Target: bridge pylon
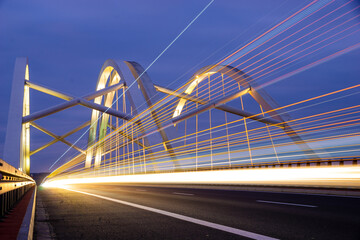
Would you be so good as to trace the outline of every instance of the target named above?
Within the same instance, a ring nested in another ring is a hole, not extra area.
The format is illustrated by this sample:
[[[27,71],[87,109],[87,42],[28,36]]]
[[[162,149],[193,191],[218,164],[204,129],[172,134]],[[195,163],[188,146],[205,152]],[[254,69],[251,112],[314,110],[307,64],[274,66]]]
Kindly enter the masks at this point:
[[[30,173],[30,123],[23,123],[22,118],[30,114],[30,108],[29,87],[25,85],[25,81],[29,81],[29,76],[28,57],[20,57],[16,59],[13,77],[8,118],[8,119],[4,151],[4,160],[16,166],[15,162],[19,160],[18,168],[25,173],[29,175]]]

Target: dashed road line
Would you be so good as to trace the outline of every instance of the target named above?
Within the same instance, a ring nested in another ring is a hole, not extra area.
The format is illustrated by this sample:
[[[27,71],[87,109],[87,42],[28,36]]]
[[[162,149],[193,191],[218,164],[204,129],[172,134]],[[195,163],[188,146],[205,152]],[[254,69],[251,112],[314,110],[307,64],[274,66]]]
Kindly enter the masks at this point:
[[[318,206],[310,205],[301,204],[293,203],[279,202],[273,201],[257,200],[256,200],[257,202],[264,203],[276,204],[283,205],[297,206],[304,207],[315,208]]]
[[[173,194],[178,195],[191,196],[195,195],[194,194],[186,193],[177,192],[173,192]]]

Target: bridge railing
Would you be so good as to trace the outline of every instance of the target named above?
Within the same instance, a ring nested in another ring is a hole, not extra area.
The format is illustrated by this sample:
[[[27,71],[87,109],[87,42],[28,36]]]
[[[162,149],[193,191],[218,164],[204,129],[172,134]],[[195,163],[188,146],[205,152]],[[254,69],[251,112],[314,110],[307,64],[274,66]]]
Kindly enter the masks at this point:
[[[287,167],[301,167],[322,166],[328,166],[337,165],[341,166],[346,165],[358,165],[360,161],[360,158],[340,158],[336,159],[324,159],[308,160],[304,161],[299,160],[274,162],[253,164],[254,165],[241,165],[233,166],[236,168],[256,168]]]
[[[5,216],[24,195],[29,189],[35,185],[35,181],[29,176],[12,166],[5,162],[4,160],[0,159],[0,218]]]

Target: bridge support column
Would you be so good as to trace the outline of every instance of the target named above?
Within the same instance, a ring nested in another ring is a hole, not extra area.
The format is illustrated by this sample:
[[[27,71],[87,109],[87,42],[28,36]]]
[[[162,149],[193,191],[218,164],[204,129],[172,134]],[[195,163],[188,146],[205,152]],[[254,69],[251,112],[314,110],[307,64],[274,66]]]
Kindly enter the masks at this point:
[[[4,160],[14,166],[18,166],[23,172],[29,175],[30,173],[30,124],[28,123],[22,124],[22,117],[30,114],[29,93],[29,87],[25,85],[25,81],[29,79],[28,59],[26,57],[16,58],[13,78],[9,110],[7,128],[4,151]]]

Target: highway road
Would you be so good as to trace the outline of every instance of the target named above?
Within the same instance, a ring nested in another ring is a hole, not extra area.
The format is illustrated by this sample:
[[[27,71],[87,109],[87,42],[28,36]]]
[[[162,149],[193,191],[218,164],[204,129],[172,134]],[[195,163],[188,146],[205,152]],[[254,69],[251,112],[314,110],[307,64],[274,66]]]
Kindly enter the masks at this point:
[[[143,186],[115,184],[83,184],[81,185],[71,185],[68,189],[52,188],[39,188],[38,197],[43,204],[47,213],[49,222],[57,239],[250,239],[339,239],[343,240],[360,239],[360,197],[346,197],[267,192],[219,190]]]

